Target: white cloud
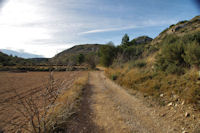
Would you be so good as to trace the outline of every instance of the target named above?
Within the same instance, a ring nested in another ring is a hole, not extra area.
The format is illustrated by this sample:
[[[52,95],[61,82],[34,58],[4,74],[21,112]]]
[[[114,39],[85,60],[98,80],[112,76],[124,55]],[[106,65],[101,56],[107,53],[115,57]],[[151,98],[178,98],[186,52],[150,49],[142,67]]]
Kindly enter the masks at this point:
[[[22,49],[28,52],[37,54],[41,54],[47,57],[51,57],[58,52],[56,50],[64,47],[67,48],[72,45],[69,45],[66,46],[62,44],[58,44],[61,46],[54,47],[57,45],[51,46],[47,45],[48,41],[52,41],[54,39],[53,34],[53,29],[48,25],[48,21],[52,20],[51,19],[51,18],[45,8],[46,7],[42,7],[41,2],[36,2],[32,0],[9,0],[2,9],[0,13],[0,48],[8,48],[8,47],[13,50],[17,50]],[[36,40],[48,40],[42,45],[37,45]]]
[[[91,30],[83,32],[80,33],[80,35],[84,34],[88,34],[95,33],[104,32],[117,31],[129,29],[137,28],[140,26],[132,25],[134,26],[129,26],[121,27],[113,28],[99,29]]]
[[[173,24],[177,21],[171,20],[166,21],[162,20],[162,21],[157,20],[159,21],[152,20],[148,20],[146,21],[145,21],[141,24],[136,25],[138,24],[133,25],[125,26],[110,28],[101,29],[97,29],[86,31],[79,33],[80,35],[87,34],[97,33],[104,32],[118,31],[131,29],[140,28],[149,27],[156,26],[160,26],[168,24]]]
[[[98,4],[96,0],[42,0],[39,1],[35,0],[8,0],[2,8],[0,12],[0,48],[9,48],[15,50],[24,49],[25,52],[29,52],[42,55],[46,57],[51,57],[59,51],[63,49],[68,48],[74,45],[92,40],[83,36],[86,34],[90,34],[104,32],[125,30],[130,29],[139,28],[147,26],[162,25],[169,23],[169,21],[149,20],[141,22],[129,19],[123,19],[119,16],[120,17],[113,17],[106,14],[93,13],[93,11],[98,11],[98,10],[102,13],[104,10],[113,12],[119,9],[113,9],[114,5],[109,9],[110,5],[103,6]],[[107,40],[111,38],[103,38]],[[123,11],[120,6],[120,11]],[[99,5],[99,8],[96,6]]]

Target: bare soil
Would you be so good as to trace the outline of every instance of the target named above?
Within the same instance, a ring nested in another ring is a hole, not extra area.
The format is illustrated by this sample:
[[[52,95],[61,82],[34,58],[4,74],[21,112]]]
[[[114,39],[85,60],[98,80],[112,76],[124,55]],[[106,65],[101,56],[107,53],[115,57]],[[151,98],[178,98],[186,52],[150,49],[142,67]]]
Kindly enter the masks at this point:
[[[92,101],[91,98],[93,91],[92,93],[91,87],[89,84],[86,89],[85,87],[82,95],[82,99],[80,100],[80,104],[78,112],[75,115],[72,119],[69,125],[68,124],[68,128],[67,132],[72,133],[95,133],[100,132],[99,126],[98,128],[92,120],[92,113],[93,113],[90,106]]]
[[[184,119],[189,119],[184,116],[184,113],[180,113],[177,109],[178,114],[173,115],[171,107],[168,107],[168,110],[164,109],[159,110],[161,107],[154,107],[147,104],[145,100],[137,96],[132,95],[122,88],[104,76],[104,73],[101,71],[94,71],[89,73],[89,83],[90,87],[85,90],[84,98],[81,104],[82,104],[75,121],[76,121],[76,125],[74,130],[70,130],[70,133],[131,133],[181,133],[192,132],[191,128],[186,128]],[[199,129],[196,129],[195,133],[198,133]],[[175,121],[177,117],[178,121]],[[169,116],[169,114],[173,116]]]
[[[20,95],[20,98],[34,97],[38,98],[37,102],[39,103],[37,104],[42,104],[42,98],[40,103],[40,100],[41,96],[40,96],[48,85],[49,80],[50,76],[50,72],[28,72],[22,73],[4,72],[0,72],[0,129],[5,129],[3,130],[10,133],[15,132],[10,125],[9,125],[2,121],[18,121],[19,123],[23,121],[17,114],[18,113],[15,108],[11,103],[16,103],[18,98],[17,95]],[[73,71],[75,72],[54,72],[53,75],[55,81],[55,85],[54,85],[56,89],[64,89],[70,87],[73,83],[75,79],[83,74],[83,72],[78,72]]]
[[[79,110],[72,117],[70,122],[67,126],[67,133],[199,133],[198,123],[200,123],[200,119],[199,115],[193,116],[192,112],[188,111],[189,115],[185,117],[185,106],[179,105],[175,106],[174,104],[169,106],[161,107],[152,105],[152,102],[148,102],[141,96],[132,94],[123,88],[116,84],[105,76],[103,71],[90,71],[89,74],[89,85],[84,90],[80,100]],[[35,92],[41,92],[36,89],[46,83],[48,79],[49,73],[4,73],[0,73],[0,100],[9,99],[11,95],[10,89],[14,87],[19,90],[20,94],[27,96],[34,94],[38,94]],[[55,79],[59,81],[66,81],[66,87],[71,85],[76,77],[80,76],[80,72],[64,72],[60,73],[55,73]],[[14,113],[7,105],[0,103],[0,119],[10,118],[7,116],[2,116],[3,112],[8,112],[12,115]],[[194,131],[194,126],[196,128]],[[36,90],[38,91],[31,91]]]

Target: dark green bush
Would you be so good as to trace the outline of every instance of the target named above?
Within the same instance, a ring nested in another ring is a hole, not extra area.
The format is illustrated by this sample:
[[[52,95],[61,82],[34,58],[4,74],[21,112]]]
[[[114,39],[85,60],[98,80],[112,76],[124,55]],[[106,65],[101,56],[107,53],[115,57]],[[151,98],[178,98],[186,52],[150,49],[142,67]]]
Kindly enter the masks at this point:
[[[161,52],[156,58],[156,61],[155,66],[157,70],[159,70],[163,71],[167,73],[170,73],[183,74],[185,69],[195,65],[195,66],[199,66],[200,64],[200,32],[196,32],[196,33],[191,34],[183,36],[184,37],[178,37],[171,35],[167,37],[163,40],[163,44]]]
[[[199,66],[200,62],[200,44],[199,46],[198,42],[195,41],[185,47],[185,52],[184,50],[185,54],[184,59],[186,62],[187,63],[191,65],[191,66],[195,65],[193,66]]]
[[[77,61],[79,65],[83,63],[85,60],[85,56],[83,54],[79,54],[78,56],[77,54]]]
[[[146,53],[145,53],[147,56],[153,53],[154,53],[159,50],[157,47],[153,46],[150,46],[145,49]]]
[[[118,76],[116,74],[112,74],[114,75],[111,75],[111,79],[113,80],[117,80]]]
[[[95,53],[91,53],[87,55],[85,61],[86,59],[86,62],[89,66],[90,69],[95,69],[97,64],[97,57]]]
[[[129,66],[129,68],[137,67],[140,68],[145,67],[147,63],[143,60],[135,60],[137,61],[132,61]]]
[[[108,67],[108,66],[112,65],[114,59],[116,55],[117,50],[114,45],[108,44],[103,46],[100,48],[100,63],[104,66]]]

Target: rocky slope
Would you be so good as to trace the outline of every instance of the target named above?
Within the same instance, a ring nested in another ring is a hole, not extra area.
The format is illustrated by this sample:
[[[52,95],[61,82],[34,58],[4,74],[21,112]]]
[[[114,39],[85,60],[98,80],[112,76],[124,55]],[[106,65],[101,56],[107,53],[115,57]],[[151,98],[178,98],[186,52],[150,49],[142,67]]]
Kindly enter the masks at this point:
[[[155,45],[159,43],[165,38],[167,37],[165,36],[172,35],[183,36],[183,35],[192,33],[198,31],[200,31],[200,16],[197,16],[195,17],[190,20],[181,21],[176,24],[174,24],[167,28],[162,32],[153,40],[151,44],[154,45]]]

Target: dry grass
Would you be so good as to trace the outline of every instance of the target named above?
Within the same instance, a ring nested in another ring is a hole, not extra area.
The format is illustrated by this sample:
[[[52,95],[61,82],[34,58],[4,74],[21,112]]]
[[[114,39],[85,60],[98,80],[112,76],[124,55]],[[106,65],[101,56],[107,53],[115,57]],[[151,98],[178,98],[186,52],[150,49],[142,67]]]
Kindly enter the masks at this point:
[[[145,132],[154,133],[169,132],[170,130],[171,123],[168,123],[158,118],[153,109],[151,108],[146,107],[143,103],[143,101],[132,96],[119,86],[115,84],[115,83],[108,79],[100,72],[92,72],[90,76],[90,78],[89,82],[93,88],[92,87],[93,92],[92,99],[91,105],[92,109],[94,112],[93,119],[97,126],[101,129],[104,129],[100,132],[105,133],[127,133],[138,132],[147,133]]]
[[[105,71],[107,75],[107,76],[112,77],[112,75],[117,75],[117,77],[116,82],[121,85],[127,88],[132,88],[130,89],[138,90],[143,93],[152,96],[159,101],[161,100],[160,95],[161,94],[162,94],[166,97],[165,101],[167,99],[166,103],[170,101],[179,100],[183,100],[187,103],[191,103],[196,105],[196,107],[200,108],[200,94],[198,76],[198,71],[194,69],[192,69],[185,74],[181,76],[173,75],[166,75],[162,73],[157,72],[153,72],[147,68],[143,69],[135,68],[131,68],[129,71],[128,67],[126,67],[119,69],[120,68],[113,69],[109,68]]]
[[[55,102],[53,107],[48,111],[48,115],[47,119],[49,119],[48,128],[48,132],[56,132],[61,131],[66,132],[68,127],[68,123],[70,122],[70,117],[77,112],[79,102],[80,102],[81,97],[84,87],[85,89],[88,83],[88,74],[85,74],[85,75],[81,77],[76,80],[75,81],[72,87],[63,91],[58,97]]]

